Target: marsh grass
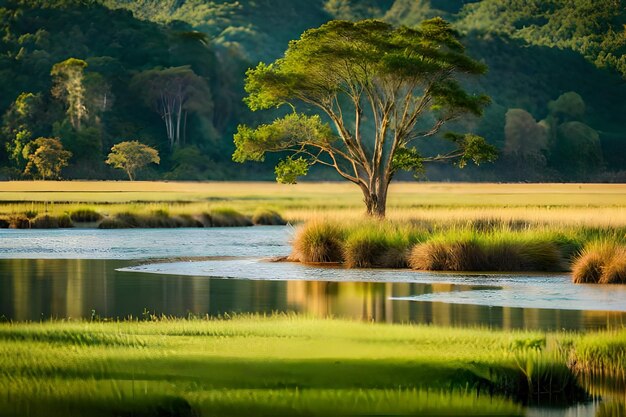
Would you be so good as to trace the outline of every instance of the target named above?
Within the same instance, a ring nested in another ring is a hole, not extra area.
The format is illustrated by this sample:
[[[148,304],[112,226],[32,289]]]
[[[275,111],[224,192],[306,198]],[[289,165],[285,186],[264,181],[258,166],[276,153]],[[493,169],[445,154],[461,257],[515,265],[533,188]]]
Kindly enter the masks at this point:
[[[411,227],[401,228],[393,227],[391,231],[382,222],[374,222],[354,229],[348,233],[343,246],[343,254],[344,264],[350,268],[407,268],[407,255],[412,245],[421,240],[423,233],[420,229]]]
[[[85,207],[83,208],[79,208],[72,210],[69,214],[71,221],[77,223],[92,223],[97,222],[101,220],[103,216],[98,212],[94,209]]]
[[[625,330],[584,334],[492,331],[488,329],[459,329],[429,326],[390,325],[281,315],[272,317],[237,316],[220,319],[172,319],[150,316],[147,321],[97,322],[56,322],[25,324],[0,323],[0,413],[40,415],[86,415],[114,415],[192,415],[366,415],[412,414],[473,415],[520,415],[523,410],[519,404],[571,402],[581,398],[578,375],[591,369],[605,374],[624,375],[626,336]],[[158,414],[159,407],[172,413]]]
[[[261,208],[258,208],[254,213],[251,218],[252,223],[255,225],[286,225],[287,223],[279,213],[273,210]]]
[[[344,262],[344,252],[345,230],[337,224],[333,222],[321,221],[311,221],[300,227],[297,231],[293,239],[293,245],[292,252],[289,258],[296,261],[307,263]]]
[[[207,215],[210,219],[212,227],[243,227],[252,226],[253,222],[249,217],[234,209],[226,207],[220,207],[210,210]]]
[[[567,271],[574,256],[589,240],[602,236],[620,241],[626,238],[622,231],[611,228],[582,227],[556,228],[552,227],[516,228],[507,223],[494,223],[489,219],[484,223],[490,226],[476,229],[474,222],[461,224],[438,223],[423,221],[349,221],[339,222],[320,218],[301,225],[293,238],[292,259],[307,262],[341,262],[348,268],[404,268],[408,266],[417,270],[454,271],[501,271],[552,272]],[[616,262],[616,270],[622,265]]]
[[[572,266],[572,278],[575,283],[625,284],[626,284],[626,246],[619,244],[614,241],[602,240],[589,242],[574,260]]]
[[[73,225],[72,221],[69,215],[65,214],[54,216],[46,214],[42,214],[33,219],[30,224],[30,228],[39,229],[71,228]]]
[[[351,221],[364,215],[362,196],[358,188],[344,182],[328,183],[302,183],[295,185],[284,185],[268,182],[185,182],[86,182],[74,181],[52,182],[37,181],[33,182],[4,182],[0,188],[0,217],[32,211],[57,215],[87,206],[102,214],[110,215],[121,212],[149,213],[156,207],[166,207],[172,215],[187,214],[195,215],[210,211],[213,207],[226,206],[250,216],[260,207],[271,207],[292,224],[307,221],[323,215],[338,222]],[[605,184],[517,184],[393,183],[389,192],[388,219],[400,222],[418,219],[433,223],[465,225],[484,231],[505,226],[513,230],[549,226],[555,228],[580,227],[626,227],[626,186]]]

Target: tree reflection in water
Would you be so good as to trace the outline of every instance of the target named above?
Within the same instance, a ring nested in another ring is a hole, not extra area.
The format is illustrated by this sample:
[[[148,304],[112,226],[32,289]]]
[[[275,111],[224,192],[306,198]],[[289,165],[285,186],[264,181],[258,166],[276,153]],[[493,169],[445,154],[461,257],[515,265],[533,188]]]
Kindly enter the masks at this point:
[[[473,291],[477,288],[468,285],[442,284],[304,281],[265,281],[214,279],[198,277],[147,274],[115,271],[133,262],[114,260],[45,260],[12,259],[0,261],[0,316],[17,321],[56,318],[89,318],[94,313],[102,317],[123,318],[131,316],[138,317],[145,311],[173,316],[201,315],[205,314],[295,312],[320,317],[328,316],[393,323],[419,323],[458,326],[481,326],[510,329],[583,329],[621,326],[625,321],[626,313],[609,312],[511,308],[429,302],[420,302],[391,299],[431,293],[457,291]]]

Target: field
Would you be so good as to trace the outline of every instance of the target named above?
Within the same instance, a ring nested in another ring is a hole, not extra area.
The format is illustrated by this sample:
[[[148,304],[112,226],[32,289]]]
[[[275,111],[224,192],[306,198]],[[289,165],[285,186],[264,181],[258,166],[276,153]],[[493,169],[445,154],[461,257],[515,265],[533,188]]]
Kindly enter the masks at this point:
[[[153,318],[147,321],[115,322],[56,322],[0,325],[0,415],[166,415],[170,416],[215,415],[401,415],[418,413],[433,415],[522,415],[524,405],[540,402],[565,403],[586,397],[580,386],[584,375],[623,376],[626,369],[626,335],[624,331],[578,334],[544,334],[526,331],[515,332],[364,323],[283,315],[271,317],[249,316],[210,320]]]
[[[165,210],[173,214],[196,214],[215,208],[230,208],[251,216],[259,207],[276,210],[291,222],[298,222],[321,216],[340,219],[360,217],[364,211],[361,194],[357,187],[348,183],[303,183],[295,185],[284,185],[266,182],[254,183],[211,182],[205,183],[142,182],[5,182],[0,185],[0,215],[28,212],[59,214],[85,207],[107,214],[131,211],[147,213],[157,210]],[[608,184],[466,184],[444,183],[396,183],[391,186],[388,205],[388,219],[422,218],[440,221],[482,218],[514,219],[569,224],[621,226],[626,225],[626,185]]]

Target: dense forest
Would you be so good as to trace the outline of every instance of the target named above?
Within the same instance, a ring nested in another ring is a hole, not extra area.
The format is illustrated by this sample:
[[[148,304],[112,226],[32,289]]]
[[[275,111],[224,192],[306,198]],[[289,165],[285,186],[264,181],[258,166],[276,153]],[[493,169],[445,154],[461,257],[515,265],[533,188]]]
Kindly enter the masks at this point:
[[[270,62],[282,56],[290,40],[297,39],[303,31],[334,19],[354,20],[374,18],[409,27],[438,15],[454,24],[470,56],[486,64],[490,71],[477,82],[468,82],[467,89],[490,95],[493,101],[482,118],[468,119],[459,128],[482,136],[498,147],[501,156],[492,164],[458,170],[442,165],[428,167],[428,180],[527,181],[626,181],[626,0],[236,0],[4,0],[0,9],[0,179],[42,178],[43,174],[32,167],[42,143],[67,160],[60,177],[89,179],[124,178],[126,174],[104,163],[113,146],[123,141],[138,141],[159,151],[160,163],[140,171],[139,179],[199,180],[206,179],[272,179],[272,162],[240,165],[231,161],[234,133],[240,123],[254,125],[272,118],[273,114],[250,112],[243,102],[245,71],[260,61]],[[322,170],[313,173],[312,179],[333,179],[333,172]],[[426,151],[437,152],[437,140],[421,144]]]

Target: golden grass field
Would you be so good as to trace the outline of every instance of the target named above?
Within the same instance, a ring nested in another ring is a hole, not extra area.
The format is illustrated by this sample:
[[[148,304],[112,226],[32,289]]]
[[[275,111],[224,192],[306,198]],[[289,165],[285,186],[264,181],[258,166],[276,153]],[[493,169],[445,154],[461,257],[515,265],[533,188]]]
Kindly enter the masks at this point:
[[[143,182],[109,181],[21,181],[0,183],[0,214],[19,213],[29,210],[54,214],[85,206],[107,213],[126,211],[147,211],[166,209],[173,213],[196,213],[216,207],[228,207],[250,214],[260,207],[278,210],[287,219],[293,222],[322,216],[340,219],[360,217],[364,211],[360,190],[351,183],[303,183],[295,185],[286,185],[269,182]],[[393,183],[389,192],[388,217],[392,219],[423,218],[441,221],[480,218],[498,218],[574,224],[584,224],[617,226],[626,225],[626,184],[504,184],[482,183]]]

